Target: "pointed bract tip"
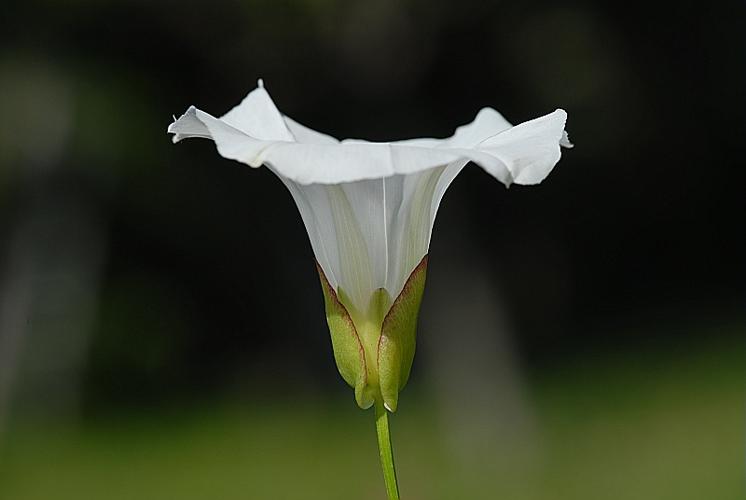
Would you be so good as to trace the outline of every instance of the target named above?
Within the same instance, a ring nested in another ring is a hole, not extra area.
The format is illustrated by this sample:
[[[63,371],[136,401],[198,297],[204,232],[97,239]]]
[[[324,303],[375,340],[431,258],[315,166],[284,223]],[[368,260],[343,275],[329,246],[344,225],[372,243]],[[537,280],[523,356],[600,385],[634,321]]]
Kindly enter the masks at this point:
[[[264,82],[262,78],[260,78],[257,80],[257,84],[258,88],[264,88]]]
[[[355,400],[357,404],[362,410],[366,410],[373,406],[375,402],[373,398],[365,392],[364,388],[358,389],[356,386],[355,395]]]
[[[392,412],[393,413],[394,411],[389,405],[386,401],[384,404],[384,408],[390,412]]]

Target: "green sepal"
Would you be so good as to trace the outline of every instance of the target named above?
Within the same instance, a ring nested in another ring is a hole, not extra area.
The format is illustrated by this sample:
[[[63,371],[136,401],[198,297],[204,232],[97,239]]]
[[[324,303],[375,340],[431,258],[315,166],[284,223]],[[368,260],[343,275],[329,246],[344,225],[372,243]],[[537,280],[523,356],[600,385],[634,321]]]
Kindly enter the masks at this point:
[[[368,373],[365,352],[352,318],[329,283],[322,269],[317,262],[317,268],[321,281],[324,298],[327,321],[330,332],[334,356],[338,370],[342,377],[355,391],[355,398],[357,403],[363,410],[372,406],[375,400],[375,389],[368,384]]]
[[[378,382],[385,407],[392,412],[396,411],[398,403],[398,395],[408,380],[415,352],[417,321],[425,283],[428,258],[426,254],[410,275],[401,292],[394,302],[383,320],[377,351]]]

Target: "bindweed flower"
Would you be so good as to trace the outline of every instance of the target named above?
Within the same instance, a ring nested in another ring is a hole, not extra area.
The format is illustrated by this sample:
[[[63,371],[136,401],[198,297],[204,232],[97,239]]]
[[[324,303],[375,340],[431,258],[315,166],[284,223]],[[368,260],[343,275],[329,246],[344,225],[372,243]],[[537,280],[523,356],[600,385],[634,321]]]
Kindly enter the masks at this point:
[[[264,165],[280,178],[292,195],[305,223],[320,275],[336,364],[344,380],[354,388],[356,403],[362,408],[380,405],[393,412],[397,409],[398,394],[407,382],[414,355],[417,318],[424,287],[429,243],[437,210],[447,188],[468,162],[473,162],[504,184],[537,184],[545,178],[559,160],[561,146],[571,146],[564,131],[566,113],[562,109],[512,127],[496,110],[484,107],[470,124],[458,127],[453,135],[445,139],[423,138],[384,143],[336,139],[303,126],[279,112],[261,82],[240,104],[219,119],[192,106],[168,128],[175,142],[192,137],[212,138],[221,156],[255,167]]]
[[[266,165],[287,186],[301,213],[318,265],[337,365],[342,376],[355,390],[357,404],[366,409],[379,397],[390,411],[396,410],[398,393],[407,381],[414,353],[416,320],[425,279],[428,247],[438,206],[448,186],[470,160],[506,185],[540,183],[560,158],[560,145],[569,145],[564,134],[566,115],[563,109],[513,127],[494,109],[483,108],[472,123],[458,128],[448,139],[416,139],[387,143],[374,143],[356,140],[340,141],[303,126],[278,111],[260,80],[259,86],[236,107],[219,119],[192,107],[168,128],[175,142],[192,137],[212,138],[222,156],[256,167]]]

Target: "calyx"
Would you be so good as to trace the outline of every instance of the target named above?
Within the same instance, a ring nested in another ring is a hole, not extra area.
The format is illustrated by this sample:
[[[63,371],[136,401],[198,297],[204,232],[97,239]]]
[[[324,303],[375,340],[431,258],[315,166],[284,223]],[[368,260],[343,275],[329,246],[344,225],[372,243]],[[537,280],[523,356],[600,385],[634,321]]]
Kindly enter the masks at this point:
[[[411,273],[402,290],[394,300],[383,287],[373,292],[366,311],[357,310],[341,288],[335,291],[330,284],[321,267],[317,264],[323,290],[327,320],[330,332],[335,361],[342,377],[354,389],[356,402],[364,410],[381,400],[388,411],[396,411],[399,393],[408,381],[415,351],[417,319],[424,289],[427,265],[427,254]]]

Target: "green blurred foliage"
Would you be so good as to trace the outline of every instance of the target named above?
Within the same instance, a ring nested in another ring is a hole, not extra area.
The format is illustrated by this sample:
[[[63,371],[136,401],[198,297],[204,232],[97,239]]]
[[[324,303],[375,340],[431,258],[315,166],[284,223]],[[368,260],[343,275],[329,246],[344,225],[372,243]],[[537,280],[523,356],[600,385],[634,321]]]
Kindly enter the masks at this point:
[[[393,428],[402,495],[412,499],[450,500],[455,498],[536,500],[633,499],[668,500],[743,499],[742,469],[743,345],[732,337],[718,336],[707,342],[690,343],[674,352],[657,349],[642,358],[633,352],[578,362],[543,374],[530,385],[538,410],[541,440],[537,448],[495,446],[488,459],[466,468],[447,449],[447,422],[441,422],[429,398],[407,399],[406,410],[394,415]],[[371,411],[363,412],[352,405],[307,399],[281,402],[276,399],[254,400],[251,405],[216,404],[124,415],[74,428],[36,427],[29,421],[17,424],[0,454],[0,496],[13,500],[80,499],[219,499],[268,498],[297,499],[375,499],[383,496]]]

